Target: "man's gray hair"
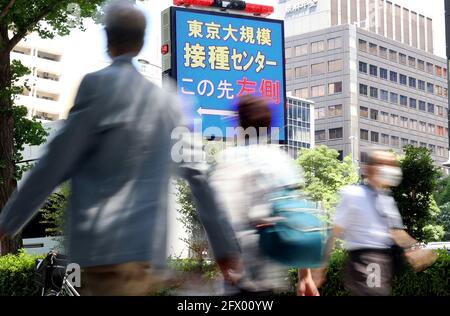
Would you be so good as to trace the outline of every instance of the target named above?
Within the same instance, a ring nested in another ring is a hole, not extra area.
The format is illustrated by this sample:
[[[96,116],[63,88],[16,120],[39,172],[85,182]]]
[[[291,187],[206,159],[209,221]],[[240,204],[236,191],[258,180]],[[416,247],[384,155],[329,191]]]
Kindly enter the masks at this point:
[[[146,24],[146,18],[143,12],[135,6],[132,2],[125,0],[116,0],[111,2],[106,6],[105,11],[104,23],[108,36],[108,41],[114,46],[118,48],[124,48],[142,43],[145,34]]]

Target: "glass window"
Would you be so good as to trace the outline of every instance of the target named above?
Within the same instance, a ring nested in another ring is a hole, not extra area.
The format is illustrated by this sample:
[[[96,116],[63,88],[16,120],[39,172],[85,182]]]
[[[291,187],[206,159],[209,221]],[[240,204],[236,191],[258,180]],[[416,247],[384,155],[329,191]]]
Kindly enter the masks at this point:
[[[406,96],[402,95],[400,95],[400,105],[405,106],[409,105],[408,104],[408,98]]]
[[[308,44],[301,44],[303,45],[299,45],[295,47],[295,54],[296,56],[300,56],[307,55],[308,53]]]
[[[363,40],[360,39],[359,42],[359,49],[360,51],[364,51],[367,52],[367,42]]]
[[[331,105],[333,106],[328,106],[328,115],[331,117],[342,116],[342,105]]]
[[[389,113],[381,111],[381,116],[380,114],[381,120],[381,121],[385,123],[389,123],[390,122],[389,117]]]
[[[443,78],[446,79],[447,79],[447,68],[443,68]]]
[[[376,56],[378,55],[378,46],[376,44],[370,43],[369,44],[369,53]]]
[[[368,108],[366,107],[360,106],[360,117],[367,118],[368,118]]]
[[[342,47],[342,37],[335,37],[337,38],[332,38],[328,40],[328,49],[330,50],[340,48]]]
[[[324,41],[319,41],[315,42],[312,42],[311,45],[311,53],[316,53],[325,51],[324,50]]]
[[[302,66],[295,68],[295,74],[296,78],[298,78],[307,77],[309,74],[309,66]]]
[[[418,89],[424,91],[425,91],[425,81],[422,80],[418,80]]]
[[[407,57],[406,59],[407,56],[405,54],[399,53],[399,63],[402,64],[406,65],[406,61]]]
[[[372,130],[371,135],[371,142],[378,143],[379,141],[379,133],[377,132],[373,132]]]
[[[390,79],[392,82],[396,82],[398,81],[397,77],[398,77],[396,72],[390,71]]]
[[[407,76],[402,74],[401,73],[399,77],[400,81],[400,84],[405,85],[407,85]]]
[[[398,104],[398,94],[396,93],[391,92],[390,95],[390,102],[394,104]]]
[[[419,122],[419,131],[422,132],[426,132],[426,126],[427,126],[426,122],[420,121]]]
[[[428,93],[432,93],[433,95],[434,91],[434,87],[433,83],[427,83],[427,91]]]
[[[432,74],[434,74],[434,65],[432,63],[428,63],[427,61],[426,65],[426,69],[427,73]]]
[[[391,146],[394,147],[398,148],[400,145],[399,141],[399,137],[393,136],[391,136]]]
[[[380,78],[385,79],[387,80],[388,78],[388,70],[384,68],[381,68],[380,66]]]
[[[419,100],[419,110],[424,111],[426,111],[426,103],[423,101]]]
[[[370,75],[374,76],[378,76],[378,67],[373,65],[370,65]]]
[[[436,105],[436,111],[437,115],[442,116],[444,115],[444,111],[442,106],[440,106]]]
[[[328,86],[328,94],[333,94],[342,93],[342,82],[336,82],[334,83],[330,83]]]
[[[425,71],[425,62],[422,60],[417,60],[417,65],[419,70],[424,71]]]
[[[362,96],[363,95],[367,96],[368,94],[368,86],[363,84],[360,84],[359,87],[359,92]]]
[[[401,147],[403,148],[408,145],[409,142],[408,139],[402,138],[401,141]]]
[[[444,147],[438,146],[437,149],[437,155],[443,157],[445,156],[444,153],[445,152],[444,149],[445,151]]]
[[[292,56],[292,48],[290,47],[286,47],[285,50],[285,56],[286,60],[287,58],[291,58]]]
[[[315,119],[321,119],[326,118],[326,111],[325,111],[326,109],[322,107],[323,108],[316,108],[315,111]]]
[[[437,135],[440,136],[444,136],[444,127],[442,126],[437,126]]]
[[[427,146],[427,144],[423,142],[420,142],[420,147],[426,148]]]
[[[383,102],[384,101],[388,102],[389,100],[389,92],[385,90],[381,89],[380,92],[380,98]]]
[[[395,125],[399,125],[399,116],[394,114],[391,114],[390,119],[390,124]]]
[[[415,68],[416,68],[416,59],[413,57],[409,56],[408,59],[408,63],[410,67]]]
[[[430,149],[431,154],[435,154],[435,150],[436,146],[431,144],[429,144],[428,147],[429,151]]]
[[[433,86],[435,87],[434,92],[436,95],[441,96],[443,95],[442,87],[437,85]]]
[[[389,135],[385,134],[381,134],[381,143],[384,145],[389,145]]]
[[[428,132],[431,134],[436,134],[436,129],[434,124],[428,124]]]
[[[295,90],[295,93],[297,97],[306,99],[307,98],[309,97],[309,90],[306,86],[305,88],[302,88]]]
[[[434,104],[430,103],[428,103],[427,107],[427,111],[430,113],[434,114],[435,113]]]
[[[408,128],[409,127],[408,124],[409,121],[407,117],[401,117],[400,120],[401,125],[400,126],[404,128]]]
[[[373,109],[371,109],[370,112],[370,119],[377,121],[378,119],[378,111]]]
[[[413,119],[410,119],[410,128],[414,130],[417,130],[417,120]]]
[[[323,85],[317,85],[319,86],[315,86],[311,87],[311,97],[321,97],[325,95],[325,86]]]
[[[359,64],[359,71],[363,73],[366,73],[367,75],[367,63],[363,62],[360,61]]]
[[[436,75],[436,76],[441,77],[443,76],[442,67],[436,65],[435,67]]]
[[[418,143],[417,141],[411,140],[410,143],[412,146],[417,147]]]
[[[321,75],[325,73],[326,71],[325,67],[325,63],[318,63],[316,64],[312,64],[311,67],[311,75]]]
[[[328,71],[330,72],[341,71],[343,68],[343,61],[342,59],[338,59],[336,60],[328,61]]]
[[[378,89],[373,87],[370,87],[370,97],[374,98],[378,98]]]
[[[412,77],[409,77],[409,86],[412,88],[416,88],[416,79]]]
[[[416,109],[417,107],[417,100],[413,98],[410,98],[409,100],[409,104],[410,108]]]
[[[388,52],[387,48],[380,46],[379,49],[379,56],[382,58],[387,59],[388,57]]]
[[[326,139],[326,135],[325,130],[318,130],[320,131],[315,131],[315,141],[325,141]]]
[[[398,62],[397,52],[393,50],[389,50],[389,60],[394,62]]]
[[[294,70],[292,69],[286,69],[286,80],[293,80],[294,78]]]
[[[339,139],[343,138],[343,130],[344,129],[340,128],[329,129],[329,139]]]
[[[368,130],[362,129],[360,129],[360,139],[362,140],[366,140],[367,142],[369,138],[369,134]]]

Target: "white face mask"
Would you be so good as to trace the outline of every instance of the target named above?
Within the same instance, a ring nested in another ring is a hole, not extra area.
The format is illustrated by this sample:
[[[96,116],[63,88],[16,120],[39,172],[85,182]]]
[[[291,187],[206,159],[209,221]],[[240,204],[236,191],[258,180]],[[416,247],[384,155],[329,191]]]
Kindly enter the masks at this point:
[[[402,172],[400,168],[392,166],[384,165],[385,166],[381,166],[377,167],[377,170],[375,174],[376,181],[382,185],[390,187],[394,187],[398,186],[401,182],[402,178]]]

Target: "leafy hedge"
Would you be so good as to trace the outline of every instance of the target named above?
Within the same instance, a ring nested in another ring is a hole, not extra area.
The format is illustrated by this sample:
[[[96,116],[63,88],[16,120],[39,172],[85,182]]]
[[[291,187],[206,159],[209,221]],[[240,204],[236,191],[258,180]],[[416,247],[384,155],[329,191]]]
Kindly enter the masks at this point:
[[[435,264],[423,272],[415,273],[405,268],[395,277],[393,291],[393,296],[450,296],[450,255],[443,251],[439,251],[439,255]],[[0,257],[0,296],[26,296],[39,295],[39,290],[34,283],[34,274],[33,274],[36,256],[25,255],[23,252],[15,256],[11,255]],[[336,250],[332,255],[330,259],[330,265],[327,274],[327,280],[324,286],[320,291],[322,296],[345,296],[349,295],[342,283],[342,270],[346,257],[346,253],[341,250]],[[201,264],[192,259],[171,259],[169,264],[173,269],[182,273],[201,273],[207,279],[212,279],[219,276],[218,270],[214,264],[206,261]],[[288,295],[294,295],[294,292],[297,275],[295,270],[290,270],[289,275],[292,286],[292,293],[285,293]],[[171,295],[173,289],[160,290],[159,295]]]
[[[22,252],[17,255],[8,255],[0,257],[0,296],[32,296],[39,295],[39,289],[34,282],[34,269],[36,256],[27,255]]]

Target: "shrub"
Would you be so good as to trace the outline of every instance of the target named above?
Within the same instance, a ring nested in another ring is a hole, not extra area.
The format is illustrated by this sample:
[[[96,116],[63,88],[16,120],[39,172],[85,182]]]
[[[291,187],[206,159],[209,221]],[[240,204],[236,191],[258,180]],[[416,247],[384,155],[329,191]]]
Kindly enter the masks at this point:
[[[21,250],[18,255],[8,255],[0,257],[0,296],[30,296],[39,295],[39,288],[34,282],[34,269],[36,256],[27,255]]]

